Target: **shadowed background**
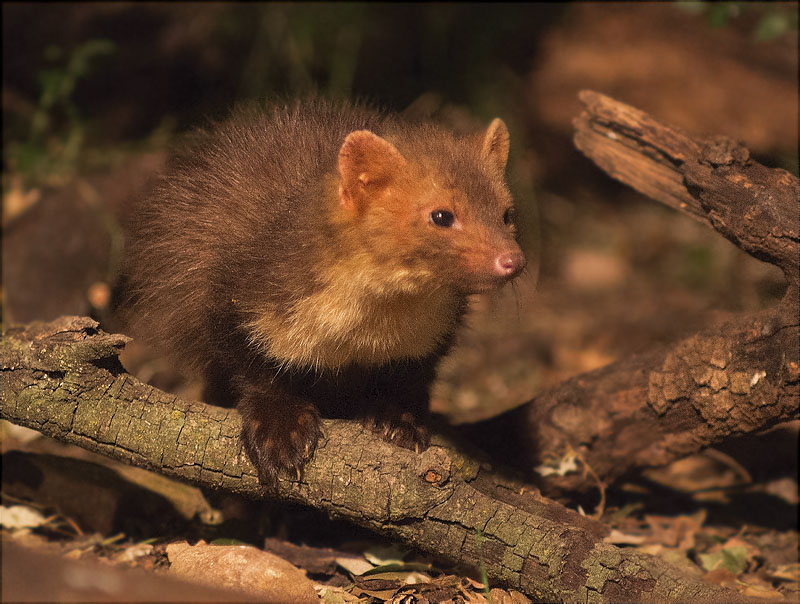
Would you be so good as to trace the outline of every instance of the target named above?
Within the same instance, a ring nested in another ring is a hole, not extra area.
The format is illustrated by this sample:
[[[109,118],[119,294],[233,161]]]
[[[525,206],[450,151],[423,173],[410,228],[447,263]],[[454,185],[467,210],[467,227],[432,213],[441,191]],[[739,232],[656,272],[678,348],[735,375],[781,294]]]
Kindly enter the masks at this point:
[[[433,116],[461,133],[482,128],[496,115],[508,122],[512,143],[509,174],[531,270],[498,295],[477,298],[458,347],[442,366],[432,406],[456,422],[475,421],[526,401],[547,387],[658,343],[672,342],[728,312],[759,308],[777,301],[785,288],[779,270],[754,260],[711,231],[609,179],[571,145],[572,119],[581,111],[576,92],[588,88],[612,95],[694,135],[724,134],[742,140],[762,163],[797,171],[797,3],[398,4],[3,4],[3,323],[77,314],[95,316],[108,331],[126,331],[112,299],[125,245],[120,220],[162,165],[170,144],[185,130],[225,116],[235,102],[292,97],[313,92],[339,98],[359,98],[411,116]],[[156,386],[196,399],[201,391],[136,342],[122,356],[127,369]]]

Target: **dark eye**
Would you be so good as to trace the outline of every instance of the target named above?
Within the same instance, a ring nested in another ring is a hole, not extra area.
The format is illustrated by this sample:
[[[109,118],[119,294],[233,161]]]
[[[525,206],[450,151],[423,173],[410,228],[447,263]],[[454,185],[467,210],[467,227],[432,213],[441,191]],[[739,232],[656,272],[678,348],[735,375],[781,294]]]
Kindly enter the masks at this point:
[[[516,214],[515,208],[511,207],[507,209],[504,214],[503,220],[506,225],[511,225],[515,222]]]
[[[430,219],[433,224],[440,227],[447,228],[451,227],[453,225],[455,218],[452,212],[445,210],[436,210],[430,213]]]

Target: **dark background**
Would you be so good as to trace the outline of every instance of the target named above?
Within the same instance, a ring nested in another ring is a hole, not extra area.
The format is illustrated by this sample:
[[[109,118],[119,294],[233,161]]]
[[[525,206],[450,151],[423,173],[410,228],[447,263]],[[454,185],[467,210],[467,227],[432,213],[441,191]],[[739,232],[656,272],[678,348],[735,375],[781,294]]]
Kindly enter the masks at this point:
[[[671,341],[708,322],[716,313],[756,308],[778,299],[784,286],[779,272],[746,256],[716,234],[612,181],[573,148],[571,120],[582,110],[576,93],[584,87],[604,92],[698,136],[724,134],[744,141],[761,161],[797,172],[797,3],[716,3],[366,4],[3,3],[3,281],[5,322],[52,318],[62,313],[94,314],[110,329],[126,329],[114,313],[110,294],[119,274],[124,246],[121,218],[163,162],[168,147],[184,130],[225,115],[237,101],[289,98],[313,91],[335,97],[365,99],[389,110],[432,115],[460,132],[482,128],[496,115],[507,121],[513,139],[509,176],[517,201],[531,274],[501,295],[478,301],[466,345],[442,368],[443,384],[435,395],[437,408],[471,419],[529,399],[543,388],[658,342]],[[180,387],[158,363],[141,375],[164,387]],[[133,345],[127,367],[136,373],[148,357]],[[538,264],[539,286],[533,293]]]
[[[361,98],[393,111],[433,116],[458,131],[479,130],[497,115],[508,123],[512,143],[509,178],[519,212],[530,272],[498,295],[477,298],[456,350],[442,365],[432,404],[455,422],[475,421],[523,402],[570,377],[663,343],[672,342],[729,314],[765,307],[778,301],[785,288],[780,270],[755,260],[709,229],[611,180],[572,146],[572,120],[582,111],[577,92],[593,89],[635,106],[695,136],[724,135],[743,141],[761,162],[798,173],[798,3],[703,2],[605,3],[422,4],[2,3],[3,52],[3,324],[53,318],[62,314],[93,315],[107,331],[128,331],[113,298],[124,253],[124,219],[183,131],[226,115],[234,103],[286,98],[313,92],[340,98]],[[728,443],[725,452],[741,462],[757,484],[789,479],[779,514],[761,506],[747,511],[748,525],[796,527],[797,427]],[[671,489],[698,492],[729,486],[730,467],[694,457],[647,476]],[[122,355],[124,367],[143,380],[193,400],[201,390],[136,341]],[[777,549],[796,555],[796,532],[791,532],[786,547],[763,546],[764,556]],[[672,513],[674,503],[655,491],[651,500]],[[85,496],[76,480],[78,494],[64,496],[78,506]],[[97,505],[86,500],[86,518],[98,516]],[[155,534],[150,518],[133,518],[146,524],[143,534]]]

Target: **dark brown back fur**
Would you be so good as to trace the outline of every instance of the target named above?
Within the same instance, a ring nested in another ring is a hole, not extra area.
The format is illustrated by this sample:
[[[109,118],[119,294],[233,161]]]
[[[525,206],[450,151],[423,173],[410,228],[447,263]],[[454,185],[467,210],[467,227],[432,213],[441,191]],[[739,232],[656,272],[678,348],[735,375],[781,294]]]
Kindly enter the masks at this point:
[[[236,352],[246,336],[240,332],[237,304],[243,298],[263,298],[286,302],[313,291],[315,266],[326,260],[319,254],[334,253],[335,238],[316,207],[323,175],[334,170],[337,151],[347,133],[358,128],[380,128],[383,120],[377,113],[354,107],[343,108],[321,100],[265,112],[242,108],[215,130],[200,130],[189,137],[186,149],[177,154],[149,197],[144,198],[133,213],[130,229],[127,272],[137,324],[159,348],[177,357],[181,365],[199,370]]]

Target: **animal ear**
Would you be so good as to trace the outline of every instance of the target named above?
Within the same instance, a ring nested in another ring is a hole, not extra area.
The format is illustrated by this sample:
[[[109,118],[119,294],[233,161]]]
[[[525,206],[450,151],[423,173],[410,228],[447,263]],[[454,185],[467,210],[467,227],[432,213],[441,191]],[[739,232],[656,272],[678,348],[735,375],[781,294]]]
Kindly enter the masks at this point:
[[[484,159],[502,176],[505,172],[508,157],[510,142],[510,138],[508,130],[504,122],[499,118],[495,118],[488,127],[483,138],[481,154]]]
[[[359,130],[350,133],[345,139],[338,153],[338,169],[340,177],[339,197],[343,206],[351,210],[358,211],[364,208],[371,194],[390,183],[400,167],[407,162],[393,144],[368,130]]]

